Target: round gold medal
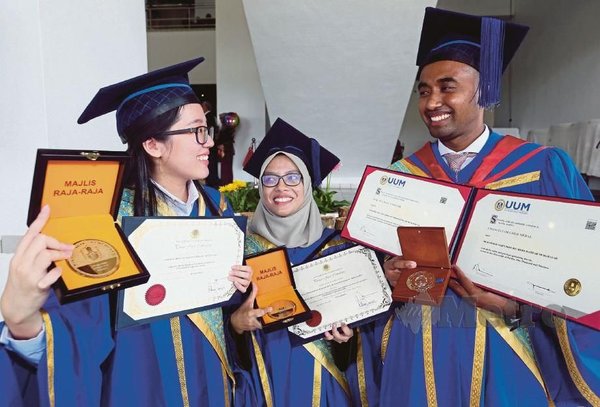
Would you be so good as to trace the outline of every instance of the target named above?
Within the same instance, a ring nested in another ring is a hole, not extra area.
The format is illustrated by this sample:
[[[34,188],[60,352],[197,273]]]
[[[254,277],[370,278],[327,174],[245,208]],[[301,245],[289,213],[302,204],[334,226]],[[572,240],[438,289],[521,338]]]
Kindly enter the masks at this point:
[[[427,291],[432,288],[435,284],[435,277],[432,272],[424,271],[417,271],[408,277],[406,284],[409,289],[415,291],[422,293]]]
[[[85,239],[75,243],[73,252],[71,258],[67,259],[68,264],[79,274],[88,277],[99,278],[108,276],[112,274],[118,269],[120,262],[120,257],[116,249],[111,245],[104,241],[96,239]]]
[[[579,280],[575,279],[576,278],[571,278],[566,281],[564,285],[564,290],[566,294],[570,296],[574,296],[578,295],[581,291],[582,286]]]
[[[293,301],[289,300],[276,300],[268,306],[272,308],[272,311],[268,313],[270,317],[277,320],[284,319],[288,317],[293,315],[296,309],[296,305]]]

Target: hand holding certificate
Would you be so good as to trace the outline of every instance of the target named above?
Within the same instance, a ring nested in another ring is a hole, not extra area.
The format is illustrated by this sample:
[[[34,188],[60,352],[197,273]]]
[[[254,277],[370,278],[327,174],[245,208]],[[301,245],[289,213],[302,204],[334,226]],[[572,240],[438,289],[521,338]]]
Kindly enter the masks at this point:
[[[332,329],[332,324],[339,323],[351,324],[372,317],[388,310],[392,302],[390,289],[374,252],[362,246],[356,246],[331,255],[293,267],[294,278],[296,282],[296,286],[312,312],[312,317],[307,322],[288,327],[289,331],[305,339],[312,338]]]
[[[123,310],[118,314],[117,323],[119,327],[146,322],[156,317],[216,306],[230,299],[235,291],[233,283],[227,278],[232,265],[241,264],[243,260],[244,234],[233,218],[141,218],[127,217],[122,219],[125,232],[130,232],[128,239],[152,275],[146,284],[123,291],[120,295],[120,304]]]
[[[538,305],[586,325],[600,329],[600,280],[597,276],[597,266],[600,262],[599,242],[600,203],[487,190],[444,183],[439,181],[367,167],[342,234],[346,238],[395,255],[402,254],[394,237],[396,226],[443,226],[450,241],[452,259],[473,282],[487,289],[524,302]]]

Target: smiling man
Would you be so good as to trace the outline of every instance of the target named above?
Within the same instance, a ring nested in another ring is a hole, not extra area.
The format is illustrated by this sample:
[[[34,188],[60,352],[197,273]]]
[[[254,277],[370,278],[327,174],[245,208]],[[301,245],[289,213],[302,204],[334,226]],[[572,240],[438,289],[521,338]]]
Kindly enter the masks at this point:
[[[389,319],[376,324],[374,336],[381,361],[380,405],[398,404],[411,406],[436,405],[600,405],[598,364],[600,352],[595,344],[600,340],[600,333],[557,317],[541,318],[538,311],[533,311],[535,323],[518,324],[525,308],[531,316],[532,310],[513,301],[477,287],[457,268],[457,278],[452,281],[441,307],[435,309],[415,304],[400,305]],[[425,15],[417,59],[418,67],[419,114],[435,141],[429,142],[412,155],[391,165],[394,170],[477,187],[532,194],[591,200],[592,195],[569,157],[561,150],[525,142],[515,137],[499,135],[484,123],[484,110],[492,108],[500,102],[501,76],[529,28],[495,19],[479,17],[428,8]],[[384,268],[391,285],[395,285],[403,269],[415,267],[415,262],[396,257],[385,262]],[[399,385],[410,390],[399,392]]]

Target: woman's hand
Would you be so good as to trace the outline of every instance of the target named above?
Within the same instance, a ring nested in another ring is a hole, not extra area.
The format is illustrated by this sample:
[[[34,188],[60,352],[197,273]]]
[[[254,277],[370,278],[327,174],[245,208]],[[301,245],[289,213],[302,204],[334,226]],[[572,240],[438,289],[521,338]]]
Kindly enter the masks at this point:
[[[476,306],[504,316],[511,317],[517,316],[519,307],[517,302],[485,290],[475,285],[464,273],[458,266],[454,265],[453,268],[456,274],[456,279],[450,280],[449,285],[452,290]]]
[[[260,308],[254,308],[254,303],[258,290],[258,286],[252,282],[252,290],[249,296],[235,312],[231,315],[230,322],[233,328],[237,334],[241,334],[246,331],[253,331],[262,328],[262,324],[258,319],[267,313],[272,311],[271,307],[262,309]]]
[[[409,269],[416,268],[417,264],[413,261],[404,259],[400,256],[396,256],[384,262],[383,266],[386,278],[392,287],[396,287],[395,286],[398,280],[403,269]]]
[[[347,342],[352,338],[354,334],[353,330],[345,324],[335,323],[332,327],[331,331],[328,331],[324,333],[326,340],[333,340],[338,343],[343,343]]]
[[[247,265],[233,265],[229,273],[228,280],[232,281],[237,290],[243,293],[246,292],[251,282],[251,278],[253,272],[251,267]]]
[[[45,205],[18,245],[15,253],[10,262],[9,273],[6,286],[0,300],[0,308],[6,324],[12,335],[16,339],[29,339],[35,337],[42,330],[42,319],[39,311],[48,298],[51,286],[61,275],[61,269],[56,267],[48,272],[47,269],[53,261],[70,258],[74,246],[62,243],[51,237],[40,233],[50,216],[50,207]]]

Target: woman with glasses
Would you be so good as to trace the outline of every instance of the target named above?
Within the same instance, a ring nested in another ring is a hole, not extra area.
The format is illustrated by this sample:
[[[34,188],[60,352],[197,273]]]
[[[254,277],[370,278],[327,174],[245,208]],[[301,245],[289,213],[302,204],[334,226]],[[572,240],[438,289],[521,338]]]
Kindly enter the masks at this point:
[[[45,341],[39,342],[42,349],[36,362],[41,405],[158,405],[209,406],[254,405],[254,398],[230,364],[225,345],[222,309],[218,308],[131,327],[115,332],[111,329],[109,299],[106,295],[59,307],[51,294],[46,307],[50,315],[51,324]],[[207,131],[203,109],[188,82],[187,73],[204,59],[198,58],[139,76],[101,89],[78,119],[81,124],[116,109],[118,133],[133,161],[119,209],[119,219],[124,216],[216,216],[233,214],[227,203],[217,190],[202,187],[198,181],[208,176],[208,158],[213,142]],[[245,292],[250,282],[251,270],[248,266],[233,265],[228,277],[239,291]]]
[[[318,186],[339,161],[337,157],[281,119],[277,119],[244,169],[260,180],[260,201],[249,226],[251,233],[246,240],[246,254],[260,253],[276,246],[286,246],[291,263],[298,264],[347,248],[347,243],[341,239],[336,231],[324,228],[319,211],[312,195],[313,186]],[[300,345],[285,328],[267,333],[262,331],[259,318],[273,309],[254,309],[257,288],[254,284],[252,292],[242,306],[231,315],[230,324],[232,340],[238,347],[238,365],[249,367],[260,403],[269,406],[300,406],[321,405],[342,406],[351,404],[347,382],[335,363],[329,343],[322,339]],[[326,339],[341,342],[347,342],[354,333],[349,327],[343,325],[335,327],[325,335]]]

